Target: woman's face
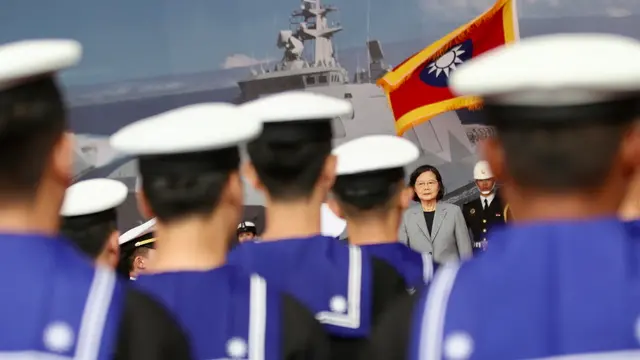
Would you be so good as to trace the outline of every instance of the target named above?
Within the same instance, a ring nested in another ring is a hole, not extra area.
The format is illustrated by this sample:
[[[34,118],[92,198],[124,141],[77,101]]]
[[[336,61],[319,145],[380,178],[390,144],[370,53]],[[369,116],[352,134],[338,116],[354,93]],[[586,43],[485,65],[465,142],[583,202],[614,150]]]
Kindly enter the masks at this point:
[[[439,188],[439,184],[434,173],[430,171],[426,171],[419,175],[416,181],[414,186],[414,190],[418,197],[422,201],[431,201],[436,200],[438,194]]]

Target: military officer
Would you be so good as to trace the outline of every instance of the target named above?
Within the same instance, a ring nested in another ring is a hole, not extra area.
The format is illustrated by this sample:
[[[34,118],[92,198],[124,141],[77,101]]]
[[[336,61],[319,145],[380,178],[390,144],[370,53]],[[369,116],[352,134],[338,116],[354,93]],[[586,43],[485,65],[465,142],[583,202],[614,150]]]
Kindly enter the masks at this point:
[[[242,182],[239,174],[240,146],[258,135],[262,128],[260,121],[241,112],[234,105],[219,103],[204,103],[179,108],[130,124],[113,135],[109,141],[114,149],[137,157],[142,185],[139,205],[147,217],[156,216],[154,257],[143,273],[137,277],[135,285],[151,294],[173,312],[190,337],[194,356],[198,359],[329,360],[327,340],[322,328],[311,313],[290,296],[279,291],[260,276],[226,264],[227,253],[243,210]]]
[[[480,194],[479,197],[463,205],[463,212],[465,219],[467,225],[472,234],[472,241],[474,253],[478,253],[482,251],[486,250],[488,242],[487,237],[489,230],[497,225],[504,224],[506,211],[496,187],[496,182],[487,161],[478,161],[474,168],[474,179]]]
[[[250,241],[254,239],[257,235],[257,230],[256,226],[253,222],[249,221],[242,221],[238,226],[236,232],[238,241],[241,243],[246,241]]]
[[[119,237],[120,256],[117,269],[122,276],[127,277],[131,280],[135,280],[138,274],[146,269],[148,263],[153,256],[155,245],[155,237],[154,232],[156,224],[156,219],[152,218],[146,222],[126,232]]]
[[[484,143],[483,156],[502,185],[503,194],[518,217],[518,222],[498,229],[491,236],[492,250],[468,262],[447,264],[436,275],[426,291],[413,299],[406,299],[383,320],[372,341],[373,350],[369,359],[455,360],[560,359],[631,359],[640,358],[640,261],[637,231],[620,221],[616,214],[639,163],[640,133],[638,122],[640,94],[640,41],[610,34],[557,34],[529,38],[484,54],[462,65],[451,75],[450,86],[457,95],[478,95],[483,98],[487,124],[495,127],[498,135]],[[616,59],[615,66],[601,67],[611,59]]]

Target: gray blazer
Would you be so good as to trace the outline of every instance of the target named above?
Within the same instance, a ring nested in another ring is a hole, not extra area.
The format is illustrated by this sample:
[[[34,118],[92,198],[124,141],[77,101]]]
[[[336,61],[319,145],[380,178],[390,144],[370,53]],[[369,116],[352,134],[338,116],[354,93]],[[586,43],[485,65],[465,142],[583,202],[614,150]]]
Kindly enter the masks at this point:
[[[438,202],[436,208],[432,229],[432,234],[429,234],[421,205],[417,204],[411,207],[404,213],[402,223],[399,230],[399,238],[400,242],[404,243],[416,251],[423,253],[432,253],[435,261],[441,263],[452,259],[469,258],[472,254],[472,248],[469,234],[462,211],[459,206],[443,202]]]

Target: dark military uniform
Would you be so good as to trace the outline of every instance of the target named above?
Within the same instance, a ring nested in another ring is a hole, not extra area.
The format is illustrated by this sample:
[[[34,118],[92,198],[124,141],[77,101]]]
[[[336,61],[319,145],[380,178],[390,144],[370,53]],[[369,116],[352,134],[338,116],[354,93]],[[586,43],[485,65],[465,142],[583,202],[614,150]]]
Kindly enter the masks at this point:
[[[486,209],[484,209],[481,196],[463,205],[463,212],[467,226],[470,230],[472,234],[472,243],[474,254],[483,251],[483,241],[487,241],[487,234],[490,228],[506,223],[505,215],[508,211],[503,205],[502,201],[497,191],[494,198]]]

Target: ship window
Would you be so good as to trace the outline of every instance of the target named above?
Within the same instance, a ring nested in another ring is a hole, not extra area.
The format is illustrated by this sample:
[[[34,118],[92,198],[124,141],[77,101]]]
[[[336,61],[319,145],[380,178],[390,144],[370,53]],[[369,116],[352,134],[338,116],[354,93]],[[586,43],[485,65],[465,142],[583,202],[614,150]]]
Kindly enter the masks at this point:
[[[315,84],[315,78],[312,76],[308,76],[306,81],[308,85],[312,85]]]
[[[320,75],[319,78],[319,83],[327,83],[327,81],[328,79],[326,75]]]

